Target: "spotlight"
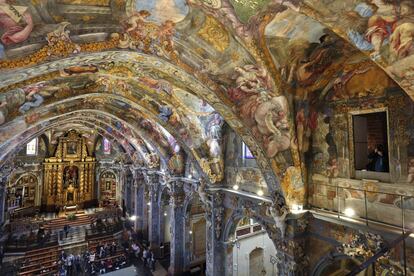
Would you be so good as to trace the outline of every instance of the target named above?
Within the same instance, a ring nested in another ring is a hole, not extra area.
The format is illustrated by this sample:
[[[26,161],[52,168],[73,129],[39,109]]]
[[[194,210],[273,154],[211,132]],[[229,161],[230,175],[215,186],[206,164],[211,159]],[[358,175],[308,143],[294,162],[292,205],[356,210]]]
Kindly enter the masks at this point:
[[[355,215],[355,211],[351,208],[347,208],[344,210],[344,214],[349,217],[353,217]]]
[[[167,216],[167,212],[164,212],[164,216]]]
[[[258,190],[257,193],[257,195],[261,196],[265,195],[264,194],[263,190]]]
[[[188,178],[191,179],[192,177],[191,173],[190,175],[189,173]]]
[[[238,190],[239,188],[239,187],[236,183],[233,187],[234,190]]]
[[[138,218],[134,215],[129,218],[131,221],[134,221]]]
[[[193,231],[191,230],[190,229],[189,234],[192,235]]]
[[[148,202],[147,205],[150,206],[151,204],[151,202]]]

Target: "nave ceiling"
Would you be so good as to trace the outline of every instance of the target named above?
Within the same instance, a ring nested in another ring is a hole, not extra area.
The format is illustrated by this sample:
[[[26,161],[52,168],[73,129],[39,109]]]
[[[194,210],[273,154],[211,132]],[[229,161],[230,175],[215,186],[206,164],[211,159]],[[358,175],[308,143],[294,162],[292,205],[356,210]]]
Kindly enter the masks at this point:
[[[219,185],[225,180],[223,131],[227,126],[240,136],[253,153],[270,192],[279,190],[291,204],[303,202],[305,197],[304,169],[305,140],[308,135],[298,128],[298,117],[306,117],[330,102],[382,96],[389,90],[402,89],[413,98],[410,61],[413,49],[414,9],[410,1],[352,0],[299,1],[261,0],[254,1],[234,0],[182,0],[142,1],[98,0],[10,1],[0,0],[0,38],[0,155],[3,164],[16,153],[16,145],[24,143],[57,125],[82,126],[107,136],[123,147],[130,161],[145,167],[154,167],[154,156],[163,167],[169,166],[173,174],[183,174],[182,163],[188,158],[194,161],[210,185]],[[383,24],[395,24],[391,33],[384,33]]]

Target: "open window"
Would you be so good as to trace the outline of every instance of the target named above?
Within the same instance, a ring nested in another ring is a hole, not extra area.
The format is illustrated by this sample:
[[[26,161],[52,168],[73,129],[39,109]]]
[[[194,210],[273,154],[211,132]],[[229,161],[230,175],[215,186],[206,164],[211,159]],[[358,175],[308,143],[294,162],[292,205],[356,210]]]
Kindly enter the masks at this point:
[[[104,154],[111,154],[111,143],[108,139],[104,138],[103,139],[103,150]]]
[[[243,159],[254,159],[254,157],[247,145],[243,142],[242,143],[242,151]]]
[[[353,159],[353,164],[355,171],[355,178],[360,179],[364,178],[371,179],[375,179],[383,181],[389,181],[389,162],[388,139],[388,116],[386,110],[374,110],[376,111],[359,112],[356,114],[352,114],[352,127],[353,131],[352,135]]]
[[[32,140],[28,143],[27,142],[26,149],[26,155],[31,155],[29,156],[37,155],[37,150],[38,140],[39,139],[35,138]]]

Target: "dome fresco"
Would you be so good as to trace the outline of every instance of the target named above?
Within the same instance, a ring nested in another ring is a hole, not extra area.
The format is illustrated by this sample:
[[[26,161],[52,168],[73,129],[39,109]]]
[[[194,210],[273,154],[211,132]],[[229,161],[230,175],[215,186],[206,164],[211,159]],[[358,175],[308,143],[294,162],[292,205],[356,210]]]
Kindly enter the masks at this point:
[[[72,102],[84,107],[111,113],[128,122],[132,114],[142,116],[142,121],[132,123],[148,132],[166,148],[171,144],[158,129],[158,124],[174,137],[187,153],[194,152],[198,161],[204,164],[220,156],[218,148],[224,146],[222,139],[204,143],[210,132],[205,129],[214,125],[207,117],[216,112],[249,146],[271,190],[278,189],[287,169],[301,176],[300,148],[306,147],[308,125],[295,131],[291,113],[299,107],[305,111],[295,118],[311,118],[314,103],[354,97],[379,96],[399,86],[410,95],[409,74],[393,64],[402,64],[410,59],[411,39],[409,35],[411,3],[402,0],[400,16],[408,16],[388,37],[384,36],[382,46],[375,48],[370,40],[377,25],[371,23],[374,19],[383,20],[394,15],[389,2],[331,1],[329,5],[323,5],[318,1],[215,1],[86,1],[61,0],[44,8],[39,2],[21,1],[18,5],[7,1],[2,5],[1,46],[0,67],[4,72],[1,82],[1,124],[4,130],[13,126],[15,131],[2,134],[2,144],[37,123],[46,124],[49,119],[74,109]],[[210,172],[210,180],[223,179],[223,172]],[[364,89],[359,90],[358,78],[367,79]],[[283,97],[294,95],[295,102],[285,102]],[[173,145],[165,154],[176,153],[178,148]],[[401,46],[392,45],[398,35]],[[359,24],[350,24],[352,16]],[[266,121],[266,116],[273,116],[273,121]],[[12,15],[10,11],[15,9],[19,14]],[[298,200],[303,201],[304,187],[302,193]],[[131,114],[120,114],[129,109]],[[102,60],[104,54],[111,59]],[[342,86],[335,85],[342,80]]]

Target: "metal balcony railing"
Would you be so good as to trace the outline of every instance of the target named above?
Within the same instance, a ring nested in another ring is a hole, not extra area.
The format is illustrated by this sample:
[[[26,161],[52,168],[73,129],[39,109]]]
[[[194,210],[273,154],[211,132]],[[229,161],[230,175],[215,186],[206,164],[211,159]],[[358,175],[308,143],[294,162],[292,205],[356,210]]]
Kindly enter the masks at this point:
[[[378,271],[378,259],[394,250],[399,252],[400,258],[396,260],[396,267],[400,268],[399,272],[394,271],[392,275],[410,275],[410,268],[414,269],[414,264],[409,265],[407,262],[407,255],[406,240],[412,232],[414,228],[414,197],[396,193],[390,193],[350,187],[345,187],[337,185],[313,183],[313,192],[310,196],[310,208],[314,210],[323,210],[332,214],[339,220],[345,220],[354,219],[360,222],[364,222],[367,227],[381,225],[392,228],[394,230],[401,231],[401,235],[387,246],[376,252],[376,254],[351,271],[348,275],[359,275],[360,271],[368,272],[373,275]]]

